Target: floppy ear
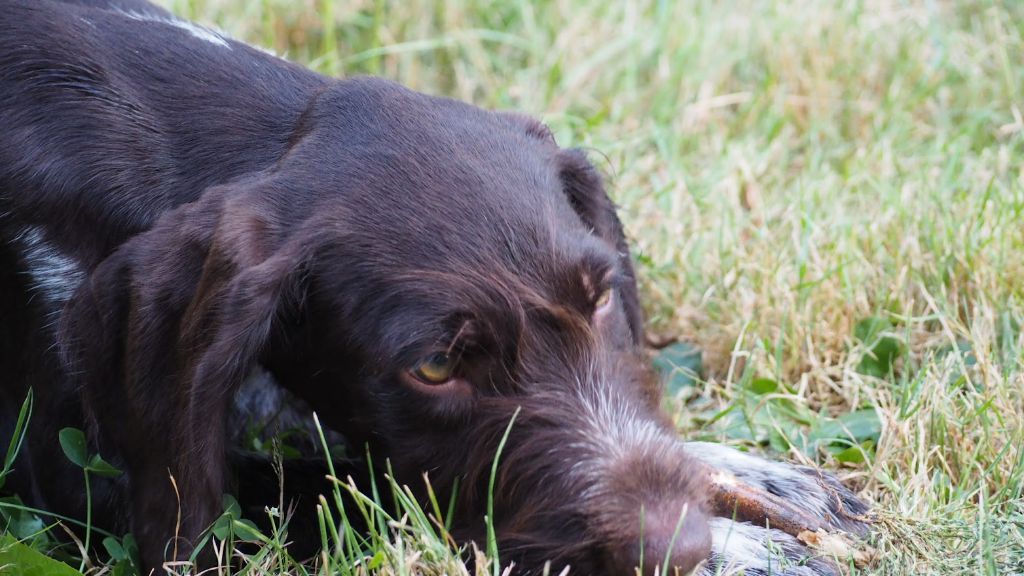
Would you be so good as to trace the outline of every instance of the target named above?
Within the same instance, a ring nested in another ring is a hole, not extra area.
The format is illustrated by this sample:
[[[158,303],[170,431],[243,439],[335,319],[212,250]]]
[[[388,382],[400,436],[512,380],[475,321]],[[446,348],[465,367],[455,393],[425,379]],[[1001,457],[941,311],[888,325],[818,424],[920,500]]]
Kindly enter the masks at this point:
[[[79,382],[93,438],[102,453],[117,458],[130,474],[133,504],[132,530],[148,548],[143,550],[145,565],[158,566],[165,556],[159,547],[177,533],[187,539],[195,538],[218,514],[224,486],[224,448],[226,415],[233,394],[267,345],[281,313],[301,303],[300,271],[305,256],[282,238],[269,210],[261,213],[257,195],[240,193],[235,188],[212,188],[199,200],[168,213],[150,230],[131,239],[97,267],[65,308],[59,329],[62,353],[70,372]],[[187,542],[175,548],[186,555],[191,550]],[[174,477],[177,495],[168,480],[168,470]],[[182,516],[178,525],[178,497]]]
[[[644,341],[644,333],[642,311],[639,301],[634,268],[631,260],[629,246],[624,233],[623,227],[616,213],[616,207],[606,193],[601,176],[582,151],[577,149],[560,150],[558,157],[559,173],[563,188],[571,205],[584,223],[592,230],[594,234],[609,243],[618,253],[620,268],[625,277],[621,290],[623,303],[635,343],[642,345]]]

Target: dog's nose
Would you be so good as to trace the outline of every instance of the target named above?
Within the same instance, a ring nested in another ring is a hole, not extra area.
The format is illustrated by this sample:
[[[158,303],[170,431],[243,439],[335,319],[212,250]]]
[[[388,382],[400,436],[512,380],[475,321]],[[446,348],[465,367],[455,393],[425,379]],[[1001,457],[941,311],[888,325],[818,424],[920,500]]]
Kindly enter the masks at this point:
[[[699,507],[682,505],[661,505],[645,511],[640,541],[625,544],[626,549],[617,551],[611,555],[612,564],[610,574],[634,575],[639,567],[643,576],[682,576],[690,574],[697,565],[709,555],[711,546],[711,537],[707,516]]]

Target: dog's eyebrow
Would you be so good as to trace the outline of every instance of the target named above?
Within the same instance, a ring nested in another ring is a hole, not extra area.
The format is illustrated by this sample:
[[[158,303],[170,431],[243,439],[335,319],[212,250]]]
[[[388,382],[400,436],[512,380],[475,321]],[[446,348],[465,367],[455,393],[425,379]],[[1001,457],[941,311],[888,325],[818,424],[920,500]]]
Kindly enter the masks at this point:
[[[464,320],[454,334],[449,340],[446,349],[446,353],[451,354],[457,347],[460,343],[465,341],[469,335],[469,328],[471,327],[473,320],[468,318]]]
[[[597,298],[601,292],[615,285],[615,278],[620,275],[618,263],[614,256],[603,252],[587,251],[582,255],[576,267],[576,273],[589,301]]]
[[[508,326],[508,319],[493,318],[484,311],[464,305],[446,310],[439,310],[434,314],[421,315],[412,320],[408,315],[409,309],[404,317],[416,325],[416,329],[399,334],[394,332],[389,345],[386,344],[385,354],[399,364],[414,362],[425,354],[440,352],[462,355],[486,348],[492,344],[491,340],[495,337],[498,326]]]
[[[603,291],[618,286],[620,275],[614,263],[609,262],[602,265],[598,265],[590,267],[585,266],[579,271],[582,286],[590,300],[594,300],[598,298]]]

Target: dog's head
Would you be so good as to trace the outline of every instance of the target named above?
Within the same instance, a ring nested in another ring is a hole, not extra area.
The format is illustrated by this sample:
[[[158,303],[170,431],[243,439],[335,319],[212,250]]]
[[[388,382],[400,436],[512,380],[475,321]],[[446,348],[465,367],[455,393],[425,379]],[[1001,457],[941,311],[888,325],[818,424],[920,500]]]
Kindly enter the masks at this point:
[[[85,375],[86,398],[98,421],[114,395],[127,407],[122,432],[100,423],[100,436],[129,452],[144,449],[118,437],[146,421],[166,421],[182,447],[167,465],[184,471],[198,452],[213,460],[221,448],[226,401],[253,364],[263,363],[288,387],[311,404],[325,422],[359,445],[367,442],[378,463],[389,459],[400,482],[418,486],[425,471],[438,491],[459,487],[454,531],[459,537],[483,541],[489,474],[502,436],[509,430],[494,485],[494,522],[503,556],[526,568],[571,565],[575,573],[619,573],[643,562],[647,574],[663,562],[688,570],[708,553],[709,542],[702,480],[659,413],[657,389],[642,351],[643,330],[633,271],[622,229],[599,176],[580,151],[560,149],[543,125],[518,115],[487,112],[461,103],[420,95],[387,82],[366,79],[340,83],[320,94],[298,123],[289,153],[266,172],[208,190],[201,199],[171,212],[104,262],[73,300],[66,315],[64,345]],[[183,491],[215,492],[218,477],[184,482]]]

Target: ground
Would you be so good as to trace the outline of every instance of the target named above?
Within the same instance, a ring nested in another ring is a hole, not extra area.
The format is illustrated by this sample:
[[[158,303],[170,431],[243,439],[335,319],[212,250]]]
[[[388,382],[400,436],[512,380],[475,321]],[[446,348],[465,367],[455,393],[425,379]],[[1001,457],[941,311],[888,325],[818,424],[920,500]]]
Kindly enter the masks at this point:
[[[503,2],[492,1],[168,0],[170,9],[331,75],[380,74],[425,92],[453,96],[485,107],[518,110],[544,118],[562,146],[584,146],[604,171],[635,247],[649,324],[656,335],[675,337],[702,352],[698,362],[681,345],[665,350],[661,359],[698,368],[696,383],[686,374],[669,374],[670,407],[687,437],[716,440],[830,468],[876,505],[880,520],[873,545],[879,554],[863,574],[1024,574],[1024,121],[1024,2],[973,1],[678,0]],[[433,530],[413,513],[398,537],[379,532],[369,543],[378,552],[368,564],[387,574],[462,572]],[[275,553],[273,542],[254,561],[265,573],[302,572]]]

